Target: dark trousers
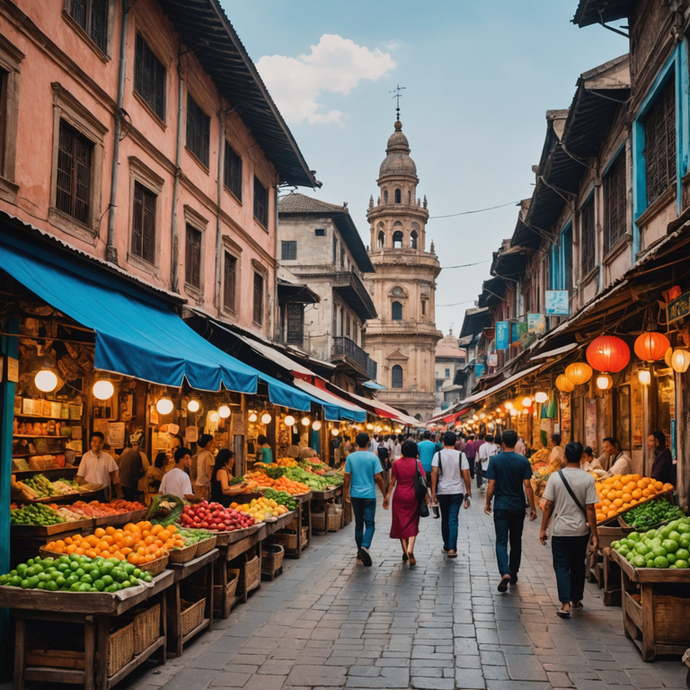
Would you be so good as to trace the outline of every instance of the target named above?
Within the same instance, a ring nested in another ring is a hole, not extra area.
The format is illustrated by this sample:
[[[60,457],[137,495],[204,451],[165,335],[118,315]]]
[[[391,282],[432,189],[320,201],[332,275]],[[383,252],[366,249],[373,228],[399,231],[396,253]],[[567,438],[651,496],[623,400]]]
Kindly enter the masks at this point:
[[[352,508],[355,521],[355,538],[358,550],[363,547],[368,549],[371,544],[375,530],[376,498],[371,499],[357,498],[351,497]]]
[[[477,488],[481,489],[483,481],[482,465],[480,460],[478,458],[475,462],[475,474],[477,481]]]
[[[559,601],[564,602],[578,602],[582,600],[584,592],[586,567],[586,553],[590,535],[586,534],[582,536],[566,537],[553,536],[551,542],[553,558],[553,565],[557,582]]]
[[[449,494],[445,495],[441,494],[436,496],[438,501],[441,513],[441,527],[445,551],[457,551],[457,547],[459,516],[459,512],[464,498],[464,494]]]
[[[123,485],[122,488],[125,500],[132,502],[140,500],[141,496],[140,492],[136,489],[129,487]]]
[[[468,460],[470,471],[470,475],[473,480],[475,476],[475,458],[468,458]]]
[[[524,510],[515,511],[494,509],[494,520],[496,536],[496,551],[499,570],[501,576],[508,575],[513,578],[517,576],[521,560],[521,542],[524,524],[525,514]],[[510,555],[508,555],[508,545],[510,541]]]

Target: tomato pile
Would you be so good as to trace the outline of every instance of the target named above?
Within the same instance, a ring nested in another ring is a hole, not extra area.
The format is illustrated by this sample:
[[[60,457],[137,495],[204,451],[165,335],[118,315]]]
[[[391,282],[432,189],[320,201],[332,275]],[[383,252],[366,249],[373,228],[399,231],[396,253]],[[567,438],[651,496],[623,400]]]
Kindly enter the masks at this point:
[[[256,522],[254,518],[231,508],[224,508],[220,503],[204,501],[194,506],[186,505],[179,521],[183,527],[207,529],[214,531],[232,531],[253,526]]]

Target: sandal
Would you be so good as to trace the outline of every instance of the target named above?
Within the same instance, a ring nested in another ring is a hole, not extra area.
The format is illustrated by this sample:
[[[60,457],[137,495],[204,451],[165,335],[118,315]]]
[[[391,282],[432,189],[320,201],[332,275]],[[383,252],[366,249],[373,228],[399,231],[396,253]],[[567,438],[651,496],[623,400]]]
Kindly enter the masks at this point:
[[[578,602],[576,603],[572,603],[571,606],[571,611],[578,612],[583,610],[584,608],[582,602]]]
[[[571,615],[570,611],[565,611],[561,609],[558,609],[556,613],[558,617],[559,617],[563,619],[568,619],[572,616]]]
[[[506,592],[508,588],[508,584],[510,580],[510,576],[508,575],[504,575],[501,580],[497,588],[499,592]]]
[[[456,551],[455,551],[452,550],[447,552],[447,557],[450,558],[457,558],[458,555]]]

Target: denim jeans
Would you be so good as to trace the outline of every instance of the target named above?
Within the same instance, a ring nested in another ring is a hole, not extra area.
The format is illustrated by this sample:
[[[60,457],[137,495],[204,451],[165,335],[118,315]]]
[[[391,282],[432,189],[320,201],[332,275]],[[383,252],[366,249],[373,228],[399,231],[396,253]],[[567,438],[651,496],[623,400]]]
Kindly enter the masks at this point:
[[[375,530],[376,498],[371,499],[357,498],[351,497],[352,508],[355,521],[355,538],[358,550],[363,547],[368,549],[371,544]]]
[[[508,575],[513,578],[517,576],[521,560],[521,542],[525,516],[525,509],[517,511],[494,509],[494,520],[496,536],[496,550],[498,565],[501,576]],[[508,553],[508,542],[510,542],[510,557]]]
[[[441,513],[441,526],[445,551],[457,551],[459,512],[465,495],[461,493],[459,494],[439,494],[437,497]]]
[[[577,602],[582,600],[584,592],[586,567],[586,553],[590,535],[586,534],[582,536],[563,537],[553,536],[551,541],[553,560],[553,565],[557,582],[559,601],[564,602]]]

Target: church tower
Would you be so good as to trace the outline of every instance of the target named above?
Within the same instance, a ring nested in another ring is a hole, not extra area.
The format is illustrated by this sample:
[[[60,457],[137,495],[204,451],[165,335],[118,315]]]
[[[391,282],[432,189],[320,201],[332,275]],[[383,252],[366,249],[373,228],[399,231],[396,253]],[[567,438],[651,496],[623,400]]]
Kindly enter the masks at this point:
[[[363,347],[378,366],[377,381],[387,387],[378,396],[382,401],[401,409],[423,421],[428,420],[434,412],[435,358],[436,342],[444,335],[435,328],[435,281],[441,270],[432,242],[428,252],[426,246],[427,201],[416,198],[418,180],[415,163],[410,156],[410,147],[398,117],[387,145],[386,156],[380,167],[378,180],[379,196],[377,203],[371,197],[367,214],[371,235],[369,255],[376,272],[365,275],[365,284],[371,295],[377,310],[377,318],[367,321]]]

